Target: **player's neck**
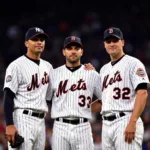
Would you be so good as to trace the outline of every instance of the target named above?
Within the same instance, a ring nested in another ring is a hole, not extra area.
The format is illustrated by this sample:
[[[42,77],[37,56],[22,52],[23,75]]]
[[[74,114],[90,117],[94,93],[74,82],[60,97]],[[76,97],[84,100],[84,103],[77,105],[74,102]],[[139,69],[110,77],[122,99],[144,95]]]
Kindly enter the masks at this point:
[[[72,68],[74,68],[80,66],[82,64],[80,62],[74,63],[66,62],[66,66]]]
[[[34,60],[40,60],[40,54],[38,54],[38,55],[27,52],[26,56]]]
[[[121,54],[110,56],[111,60],[111,62],[114,62],[118,60],[126,54],[122,53]]]

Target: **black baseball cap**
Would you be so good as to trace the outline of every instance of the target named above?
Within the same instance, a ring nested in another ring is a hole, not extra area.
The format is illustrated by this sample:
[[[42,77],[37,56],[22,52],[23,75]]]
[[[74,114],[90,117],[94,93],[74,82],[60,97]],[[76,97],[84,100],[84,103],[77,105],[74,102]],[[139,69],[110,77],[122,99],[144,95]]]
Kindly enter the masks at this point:
[[[120,29],[115,27],[111,27],[107,29],[104,31],[104,41],[111,37],[115,37],[119,39],[119,40],[123,40],[123,35]]]
[[[80,38],[75,36],[68,36],[70,37],[66,37],[64,41],[64,48],[65,48],[69,45],[73,43],[75,43],[81,46],[82,48],[83,46],[82,42]]]
[[[42,29],[38,27],[32,27],[34,28],[29,28],[25,35],[25,41],[26,41],[35,37],[36,36],[40,36],[45,39],[48,39],[50,37],[45,33],[44,33],[43,29]]]

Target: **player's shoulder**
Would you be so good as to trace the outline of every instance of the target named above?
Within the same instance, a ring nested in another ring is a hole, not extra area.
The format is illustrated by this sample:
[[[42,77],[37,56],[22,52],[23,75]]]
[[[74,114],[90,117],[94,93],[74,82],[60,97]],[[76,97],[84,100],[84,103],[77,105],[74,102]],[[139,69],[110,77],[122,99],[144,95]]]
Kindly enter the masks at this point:
[[[46,65],[49,67],[52,67],[53,68],[52,64],[49,62],[41,58],[40,61],[41,61]]]
[[[135,63],[140,63],[144,64],[141,62],[142,61],[137,58],[126,54],[124,58],[126,62],[131,64],[132,65],[137,64]]]
[[[25,59],[27,59],[23,56],[25,55],[21,56],[14,60],[9,64],[7,68],[14,67],[20,67],[22,64],[24,60]]]
[[[58,72],[67,68],[65,67],[67,66],[63,65],[55,68],[54,67],[54,72]]]
[[[109,62],[105,64],[100,68],[100,72],[101,72],[108,68],[109,65],[110,67],[111,63],[112,62]]]

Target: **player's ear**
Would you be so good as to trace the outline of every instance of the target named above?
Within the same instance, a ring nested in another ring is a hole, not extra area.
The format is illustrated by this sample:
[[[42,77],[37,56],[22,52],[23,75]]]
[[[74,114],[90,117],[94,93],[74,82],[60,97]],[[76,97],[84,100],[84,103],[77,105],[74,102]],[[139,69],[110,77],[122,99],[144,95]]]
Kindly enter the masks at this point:
[[[27,48],[28,46],[28,41],[25,41],[24,43]]]
[[[65,57],[65,50],[63,48],[62,52]]]
[[[81,53],[81,57],[83,54],[83,49],[81,49],[82,50]]]
[[[104,41],[103,43],[105,48],[106,48],[105,43]]]
[[[122,46],[124,46],[125,42],[126,41],[122,40]]]

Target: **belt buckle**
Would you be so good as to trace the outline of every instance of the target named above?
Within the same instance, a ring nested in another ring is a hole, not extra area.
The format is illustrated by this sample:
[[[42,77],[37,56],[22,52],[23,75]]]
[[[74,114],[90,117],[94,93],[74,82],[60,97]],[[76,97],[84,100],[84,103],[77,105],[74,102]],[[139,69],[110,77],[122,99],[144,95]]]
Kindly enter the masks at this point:
[[[39,119],[40,117],[41,113],[39,113],[38,116]]]
[[[71,123],[71,121],[73,120],[69,120],[70,125]]]
[[[104,116],[102,114],[102,118],[104,121]]]
[[[41,111],[38,115],[39,118],[42,118],[42,113]]]

